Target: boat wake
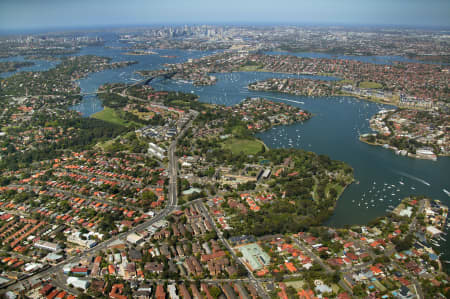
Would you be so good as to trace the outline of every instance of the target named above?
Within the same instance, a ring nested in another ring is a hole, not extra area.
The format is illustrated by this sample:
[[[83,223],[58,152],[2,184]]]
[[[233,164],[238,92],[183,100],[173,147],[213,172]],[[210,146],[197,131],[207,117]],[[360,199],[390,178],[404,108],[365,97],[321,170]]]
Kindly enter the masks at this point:
[[[411,179],[419,182],[424,184],[428,186],[430,186],[430,183],[429,183],[422,179],[406,173],[399,171],[393,171],[403,176],[407,177]]]
[[[266,98],[273,99],[281,100],[284,101],[291,102],[299,104],[304,104],[304,102],[287,99],[274,97],[267,97],[266,95]]]

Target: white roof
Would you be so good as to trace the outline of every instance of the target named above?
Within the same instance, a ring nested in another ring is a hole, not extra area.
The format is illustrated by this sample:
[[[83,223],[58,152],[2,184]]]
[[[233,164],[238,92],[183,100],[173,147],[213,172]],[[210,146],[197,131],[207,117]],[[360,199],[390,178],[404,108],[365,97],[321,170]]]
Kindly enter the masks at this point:
[[[143,237],[136,234],[137,233],[132,233],[127,236],[127,241],[134,244],[138,243],[139,241],[143,239]]]
[[[75,277],[69,277],[67,280],[67,284],[71,284],[76,288],[78,288],[87,289],[89,285],[89,281],[80,279],[81,278]]]
[[[409,207],[400,211],[399,216],[404,216],[411,217],[412,213],[412,207]]]
[[[433,226],[429,226],[425,229],[427,229],[427,232],[432,233],[430,234],[434,235],[442,233],[442,231],[438,229]]]

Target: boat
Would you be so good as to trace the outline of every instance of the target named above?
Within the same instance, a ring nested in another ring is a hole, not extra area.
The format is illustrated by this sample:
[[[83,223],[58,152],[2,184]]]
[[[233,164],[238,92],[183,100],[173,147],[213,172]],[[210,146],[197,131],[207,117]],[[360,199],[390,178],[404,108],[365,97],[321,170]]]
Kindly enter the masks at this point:
[[[403,185],[405,184],[401,181],[398,182],[402,185]]]
[[[445,193],[449,196],[450,196],[450,192],[448,190],[444,189],[443,190],[444,194]]]

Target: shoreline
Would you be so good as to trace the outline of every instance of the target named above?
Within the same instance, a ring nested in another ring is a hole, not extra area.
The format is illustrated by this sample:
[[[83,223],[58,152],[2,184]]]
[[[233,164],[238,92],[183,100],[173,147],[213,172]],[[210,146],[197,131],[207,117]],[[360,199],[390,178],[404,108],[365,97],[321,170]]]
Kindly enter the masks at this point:
[[[284,94],[296,96],[303,96],[312,98],[317,97],[352,97],[358,99],[376,103],[381,104],[394,106],[398,108],[405,108],[421,110],[420,108],[416,107],[406,107],[398,105],[398,103],[394,102],[387,102],[381,98],[373,97],[369,97],[355,94],[343,92],[330,94],[328,95],[324,95],[316,96],[304,94],[303,95],[299,94],[292,93],[274,90],[265,90],[249,89],[248,87],[246,88],[250,91],[263,92],[271,92],[280,94]]]
[[[409,153],[408,151],[407,155],[400,155],[398,156],[402,156],[416,159],[425,160],[437,161],[437,159],[439,156],[444,157],[450,156],[450,155],[442,155],[436,154],[436,159],[435,159],[431,157],[422,156],[415,154]],[[384,147],[385,144],[383,144],[375,142],[370,142],[366,140],[364,140],[360,135],[359,140],[360,141],[369,145],[374,146],[380,146],[387,149],[394,151],[394,154],[397,149],[390,147],[392,146]]]
[[[397,102],[384,101],[384,99],[371,96],[366,96],[349,93],[340,91],[342,92],[326,95],[322,95],[318,96],[303,94],[298,94],[273,90],[264,90],[250,89],[247,87],[248,91],[265,92],[269,92],[281,94],[285,94],[295,96],[301,96],[313,98],[318,97],[352,97],[357,99],[371,102],[380,104],[393,106],[402,109],[408,109],[425,111],[430,109],[424,108],[426,107],[408,106],[401,105]],[[290,73],[280,73],[283,74],[292,74]],[[312,74],[307,74],[310,75]],[[314,76],[316,75],[311,75]]]
[[[386,101],[385,99],[372,96],[367,96],[361,95],[340,91],[340,92],[321,96],[328,96],[333,97],[346,96],[381,104],[393,106],[399,108],[405,109],[424,110],[428,110],[424,107],[408,106],[401,105],[396,101]],[[320,73],[315,74],[311,73],[300,73],[280,72],[276,72],[268,70],[261,68],[263,69],[248,70],[236,69],[229,72],[221,72],[220,74],[232,73],[237,72],[250,73],[255,72],[266,73],[281,74],[285,75],[312,76],[335,78],[338,79],[335,81],[345,80],[340,77],[336,76],[332,74]],[[264,92],[270,92],[300,96],[315,97],[315,96],[304,94],[302,95],[293,93],[274,90],[265,90],[249,89],[247,85],[247,90],[251,91]],[[146,76],[142,72],[146,71],[141,70],[134,72],[142,76]],[[203,84],[208,86],[212,86],[216,84],[218,79],[210,84]],[[208,75],[215,74],[217,73],[208,73]],[[194,83],[190,82],[190,84],[195,85]]]

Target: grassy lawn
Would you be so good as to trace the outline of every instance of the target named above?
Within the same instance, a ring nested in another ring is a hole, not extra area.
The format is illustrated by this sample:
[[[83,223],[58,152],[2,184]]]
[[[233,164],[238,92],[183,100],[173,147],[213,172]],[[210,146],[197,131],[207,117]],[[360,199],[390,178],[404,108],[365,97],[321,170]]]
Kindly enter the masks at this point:
[[[252,139],[243,139],[231,138],[227,140],[222,143],[223,148],[231,150],[233,154],[239,154],[241,151],[245,153],[243,154],[250,155],[254,155],[259,152],[260,152],[263,145],[263,143],[255,139],[251,140]]]
[[[365,88],[376,89],[380,89],[382,88],[382,84],[374,82],[364,81],[359,84],[360,89],[361,88]]]
[[[263,71],[263,65],[244,65],[239,68],[239,71],[246,72],[250,72]]]
[[[304,286],[304,282],[302,281],[298,281],[299,280],[295,281],[288,281],[284,283],[288,286],[292,286],[296,291],[302,290]]]
[[[354,81],[352,80],[346,79],[341,80],[336,82],[339,83],[343,85],[348,85],[346,84],[354,85]]]
[[[97,143],[96,146],[97,147],[101,148],[102,150],[106,150],[106,151],[113,146],[113,145],[115,141],[115,139],[113,139],[106,141]]]
[[[174,100],[169,103],[173,106],[183,106],[188,108],[190,104],[188,101],[178,100]]]
[[[116,111],[113,109],[105,106],[104,110],[103,110],[92,115],[91,117],[109,122],[123,126],[128,126],[131,124],[130,123],[120,118]]]

